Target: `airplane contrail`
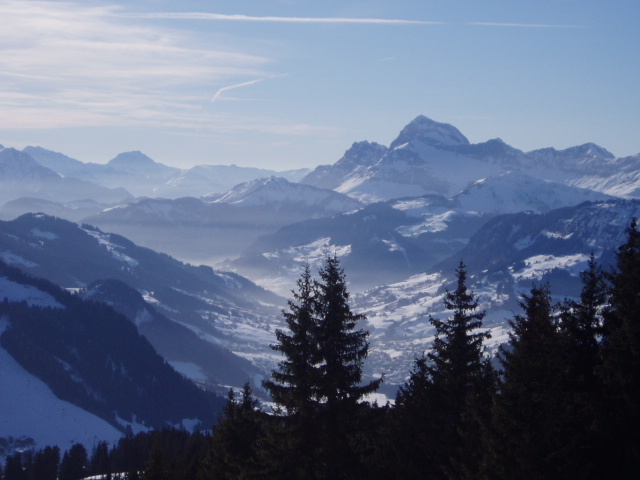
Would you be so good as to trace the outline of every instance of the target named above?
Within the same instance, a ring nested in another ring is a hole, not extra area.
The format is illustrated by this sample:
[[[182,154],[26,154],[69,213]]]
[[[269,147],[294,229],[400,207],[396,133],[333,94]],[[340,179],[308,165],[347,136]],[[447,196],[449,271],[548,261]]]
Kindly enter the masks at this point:
[[[275,75],[264,77],[249,81],[231,85],[220,88],[213,96],[210,103],[214,103],[224,92],[238,88],[244,87],[245,86],[249,86],[263,81],[269,79],[285,76],[287,74],[283,74],[279,75]]]
[[[221,95],[223,93],[226,91],[238,88],[255,84],[264,81],[267,77],[261,78],[254,80],[245,82],[224,87],[220,88],[214,95],[211,100],[211,103],[215,102]]]

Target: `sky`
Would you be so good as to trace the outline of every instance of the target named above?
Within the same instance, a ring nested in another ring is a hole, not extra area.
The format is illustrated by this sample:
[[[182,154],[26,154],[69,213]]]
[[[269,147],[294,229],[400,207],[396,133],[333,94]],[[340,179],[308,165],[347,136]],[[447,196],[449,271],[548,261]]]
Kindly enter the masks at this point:
[[[104,163],[124,151],[140,150],[159,162],[185,169],[198,164],[237,165],[283,170],[335,163],[354,142],[366,140],[389,145],[407,123],[420,114],[456,126],[473,144],[497,137],[524,151],[547,147],[564,148],[593,141],[620,157],[640,153],[640,5],[639,1],[526,0],[324,0],[195,1],[133,0],[117,2],[1,0],[0,5],[0,143],[6,147],[41,146],[86,162]]]

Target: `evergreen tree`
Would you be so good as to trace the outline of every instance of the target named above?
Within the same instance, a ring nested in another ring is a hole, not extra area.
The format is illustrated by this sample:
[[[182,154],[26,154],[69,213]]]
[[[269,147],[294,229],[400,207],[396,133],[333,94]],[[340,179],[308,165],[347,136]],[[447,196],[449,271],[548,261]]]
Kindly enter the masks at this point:
[[[364,315],[352,313],[348,302],[349,298],[344,271],[335,255],[326,259],[324,267],[319,271],[320,280],[315,283],[317,292],[316,305],[318,319],[317,338],[320,366],[320,376],[319,394],[329,410],[355,404],[364,396],[377,390],[383,379],[374,380],[365,385],[361,385],[363,363],[368,354],[369,345],[367,339],[369,333],[362,329],[355,330],[358,322],[367,319]]]
[[[604,383],[607,407],[605,414],[605,421],[609,428],[606,439],[609,446],[608,462],[613,476],[621,479],[636,478],[640,469],[640,436],[637,429],[640,424],[640,232],[635,218],[625,232],[627,236],[625,243],[618,248],[616,268],[608,277],[611,284],[610,297],[610,305],[604,316],[604,333],[602,345],[602,356],[603,366],[600,372]]]
[[[564,352],[561,363],[556,366],[558,371],[564,372],[566,393],[564,397],[566,405],[564,420],[569,430],[567,437],[567,450],[571,454],[566,458],[567,469],[573,471],[576,477],[583,479],[605,477],[610,468],[603,462],[603,452],[607,447],[602,442],[602,431],[605,426],[599,413],[603,407],[602,384],[596,373],[601,367],[599,338],[603,330],[602,313],[607,301],[607,285],[604,273],[591,255],[586,271],[581,272],[582,288],[579,301],[565,300],[561,310],[559,329],[562,338]]]
[[[170,478],[168,466],[164,457],[163,447],[160,433],[156,433],[155,436],[148,464],[142,476],[142,480],[169,480]]]
[[[530,295],[523,295],[520,305],[525,315],[517,315],[510,323],[512,329],[508,346],[501,348],[499,357],[503,368],[499,394],[495,403],[491,457],[497,478],[508,479],[518,478],[523,480],[561,478],[581,478],[575,476],[571,440],[571,387],[567,385],[566,371],[563,367],[565,344],[557,328],[548,285],[532,288]]]
[[[316,451],[315,436],[320,399],[318,393],[320,374],[318,345],[316,339],[318,324],[316,316],[316,302],[314,286],[308,264],[297,282],[297,290],[293,292],[293,299],[288,302],[289,310],[283,312],[289,331],[276,331],[277,344],[271,347],[285,356],[278,366],[279,370],[272,370],[271,379],[262,383],[275,402],[287,417],[285,421],[272,421],[265,453],[269,458],[270,463],[286,463],[287,475],[294,479],[312,470],[315,462],[314,455]]]
[[[565,301],[561,315],[560,329],[569,342],[568,348],[572,357],[572,366],[574,376],[587,388],[593,389],[596,382],[596,377],[595,373],[600,363],[599,344],[598,338],[603,332],[602,312],[607,301],[607,286],[604,273],[597,263],[593,255],[591,255],[587,270],[581,272],[582,288],[579,301]]]
[[[260,452],[258,444],[263,435],[263,431],[258,401],[253,397],[251,386],[247,382],[243,389],[240,403],[236,402],[236,398],[232,388],[229,392],[228,398],[218,422],[214,427],[208,454],[203,463],[201,478],[210,480],[251,479],[256,478],[260,469],[259,452]]]
[[[23,466],[22,457],[20,453],[15,453],[12,455],[7,456],[5,461],[4,476],[5,480],[26,480],[26,472]]]
[[[111,472],[108,443],[103,441],[97,444],[94,448],[91,458],[90,465],[90,471],[92,475],[105,474],[110,474]]]
[[[364,316],[352,312],[348,303],[349,297],[344,273],[336,256],[326,259],[324,267],[319,271],[319,281],[315,282],[317,295],[316,302],[318,321],[316,336],[319,354],[319,367],[320,375],[318,392],[323,405],[319,415],[320,477],[329,479],[358,478],[362,473],[362,467],[359,456],[360,445],[354,440],[358,433],[357,419],[362,417],[367,406],[357,403],[366,395],[375,391],[382,382],[382,378],[361,385],[363,363],[368,354],[369,345],[367,339],[369,333],[362,329],[356,330],[358,321],[366,320]]]
[[[397,399],[398,415],[403,427],[409,429],[412,440],[417,434],[421,440],[422,458],[416,457],[410,461],[419,461],[418,468],[428,468],[436,478],[478,478],[482,462],[481,433],[481,421],[489,416],[489,407],[494,387],[494,376],[489,359],[484,356],[483,341],[491,336],[487,332],[480,332],[484,312],[478,310],[478,299],[467,288],[467,274],[465,265],[461,262],[456,270],[456,290],[446,292],[444,304],[454,314],[446,320],[430,319],[436,330],[433,348],[426,356],[417,360],[408,383],[400,388]],[[425,450],[429,451],[429,460],[424,458]]]
[[[59,480],[78,480],[87,476],[88,456],[86,448],[82,444],[76,443],[69,450],[64,453],[60,466],[59,476]]]
[[[361,467],[359,447],[356,440],[361,419],[367,417],[363,412],[367,407],[358,403],[362,398],[378,388],[381,379],[361,385],[363,363],[368,353],[367,331],[355,329],[364,316],[355,314],[350,309],[344,273],[336,256],[327,259],[319,273],[320,279],[313,282],[307,266],[298,282],[293,301],[289,301],[289,311],[284,313],[289,327],[289,333],[278,332],[275,350],[282,352],[285,358],[272,374],[272,379],[264,384],[283,411],[270,422],[266,453],[271,459],[278,478],[352,478]]]
[[[315,301],[312,280],[308,264],[297,284],[298,290],[293,292],[294,299],[288,301],[289,311],[282,311],[290,332],[276,330],[277,344],[273,345],[273,349],[283,354],[285,358],[278,365],[279,369],[271,371],[271,379],[262,383],[277,404],[286,410],[288,414],[307,418],[312,416],[317,409],[318,351],[315,336],[317,322],[314,316],[315,308]]]
[[[60,451],[58,447],[52,447],[48,446],[37,452],[34,456],[32,474],[29,476],[34,480],[57,480],[60,460]]]

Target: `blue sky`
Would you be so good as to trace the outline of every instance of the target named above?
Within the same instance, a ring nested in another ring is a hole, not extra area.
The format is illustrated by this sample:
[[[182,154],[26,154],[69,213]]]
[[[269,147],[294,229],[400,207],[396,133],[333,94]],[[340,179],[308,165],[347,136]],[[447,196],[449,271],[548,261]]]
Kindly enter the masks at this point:
[[[0,6],[0,144],[19,148],[36,144],[84,161],[105,162],[122,151],[140,150],[162,163],[186,168],[198,164],[233,164],[282,170],[335,162],[354,141],[369,140],[388,145],[408,122],[419,114],[457,126],[473,143],[498,137],[522,151],[545,147],[562,148],[593,141],[620,157],[640,153],[640,1],[517,0],[313,1],[87,1],[79,2],[3,0]]]

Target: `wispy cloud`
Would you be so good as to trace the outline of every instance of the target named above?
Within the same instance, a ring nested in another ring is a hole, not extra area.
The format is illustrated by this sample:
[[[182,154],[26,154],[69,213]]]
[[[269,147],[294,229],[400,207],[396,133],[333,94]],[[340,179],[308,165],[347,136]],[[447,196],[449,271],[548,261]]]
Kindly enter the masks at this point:
[[[561,24],[539,24],[517,23],[509,23],[487,22],[470,22],[465,25],[481,26],[494,27],[502,27],[525,28],[587,28],[581,25]]]
[[[209,37],[206,41],[177,31],[151,25],[141,25],[118,17],[120,9],[111,5],[95,6],[62,2],[27,2],[15,0],[0,1],[0,17],[4,21],[0,33],[0,128],[42,128],[64,126],[108,125],[129,122],[167,121],[179,114],[198,116],[207,86],[214,82],[226,82],[239,77],[267,77],[264,68],[272,61],[268,58],[214,43]],[[27,114],[33,115],[30,123]]]
[[[162,13],[132,14],[125,14],[125,16],[140,18],[155,19],[182,19],[254,22],[300,23],[366,24],[391,25],[415,24],[418,25],[437,25],[444,24],[444,22],[413,20],[372,18],[318,17],[292,17],[270,16],[254,16],[234,14],[233,15],[202,12],[166,12]]]
[[[127,17],[155,19],[198,20],[221,21],[250,22],[296,23],[355,24],[390,25],[456,25],[456,23],[437,21],[397,19],[371,18],[329,17],[294,17],[272,16],[256,16],[236,14],[223,14],[204,12],[155,12],[153,13],[128,13],[122,15]],[[579,25],[547,24],[511,23],[489,22],[468,22],[463,25],[469,25],[495,27],[551,28],[585,28]]]

